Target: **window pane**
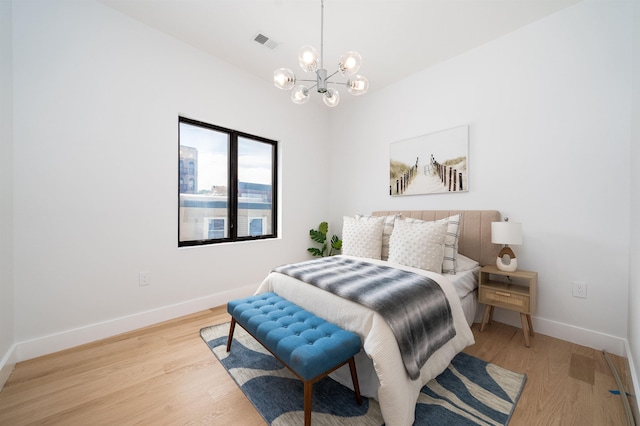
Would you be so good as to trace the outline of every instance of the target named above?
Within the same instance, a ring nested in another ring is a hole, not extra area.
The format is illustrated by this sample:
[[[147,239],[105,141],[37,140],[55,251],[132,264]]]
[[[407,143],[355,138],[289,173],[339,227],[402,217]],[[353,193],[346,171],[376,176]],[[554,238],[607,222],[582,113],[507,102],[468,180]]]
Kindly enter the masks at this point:
[[[238,215],[237,219],[238,225],[238,237],[249,236],[269,235],[273,233],[272,225],[273,220],[272,194],[274,145],[267,143],[243,137],[238,137]]]
[[[179,126],[180,154],[179,225],[179,242],[197,241],[210,239],[227,238],[229,234],[227,223],[228,212],[229,162],[229,134],[180,121]]]

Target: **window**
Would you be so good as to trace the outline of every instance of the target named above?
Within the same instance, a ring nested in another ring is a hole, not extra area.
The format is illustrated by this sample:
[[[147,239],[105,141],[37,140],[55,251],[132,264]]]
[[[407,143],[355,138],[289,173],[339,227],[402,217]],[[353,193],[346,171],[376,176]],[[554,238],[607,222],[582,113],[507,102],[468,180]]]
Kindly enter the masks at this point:
[[[178,246],[189,246],[225,242],[273,238],[277,236],[276,198],[277,168],[277,143],[272,140],[180,117],[179,122],[179,204]]]

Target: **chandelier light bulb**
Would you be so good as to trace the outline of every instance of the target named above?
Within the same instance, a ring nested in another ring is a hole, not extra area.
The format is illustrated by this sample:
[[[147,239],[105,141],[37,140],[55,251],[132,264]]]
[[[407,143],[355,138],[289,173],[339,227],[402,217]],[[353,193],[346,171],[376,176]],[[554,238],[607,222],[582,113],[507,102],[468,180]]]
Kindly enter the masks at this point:
[[[368,91],[369,85],[368,79],[361,75],[355,75],[347,82],[348,92],[355,96],[364,94]]]
[[[316,51],[313,47],[309,45],[304,45],[301,49],[298,56],[299,64],[302,69],[306,72],[315,72],[318,67],[318,55]]]
[[[354,67],[356,62],[354,58],[353,57],[349,57],[345,62],[344,67],[346,69],[350,69]]]
[[[342,74],[346,77],[353,75],[359,70],[362,61],[361,57],[358,53],[353,51],[345,52],[340,58],[339,63],[339,69]]]
[[[327,89],[323,97],[323,101],[326,105],[330,107],[334,107],[338,105],[340,101],[340,95],[338,91],[334,89]]]
[[[295,84],[296,79],[294,74],[292,70],[287,68],[281,68],[274,71],[274,85],[278,88],[284,90],[288,90],[292,89]]]
[[[310,97],[309,94],[309,89],[303,85],[297,85],[294,89],[291,95],[291,100],[296,104],[300,104],[298,105],[304,104],[308,101]]]

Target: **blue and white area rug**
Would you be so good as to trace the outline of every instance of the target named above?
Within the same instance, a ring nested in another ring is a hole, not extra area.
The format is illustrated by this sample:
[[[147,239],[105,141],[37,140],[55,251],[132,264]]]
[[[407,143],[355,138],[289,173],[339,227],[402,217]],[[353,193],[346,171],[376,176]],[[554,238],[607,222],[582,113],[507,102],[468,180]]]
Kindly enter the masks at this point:
[[[445,371],[422,388],[416,408],[414,425],[507,425],[526,381],[525,374],[518,374],[460,352]],[[236,327],[231,352],[225,352],[230,323],[203,328],[199,334],[269,425],[278,426],[303,424],[303,384],[296,377],[240,326]],[[351,426],[382,425],[383,421],[378,403],[373,399],[363,397],[363,405],[357,405],[353,391],[327,377],[313,384],[313,403],[312,422],[313,426],[330,425]]]

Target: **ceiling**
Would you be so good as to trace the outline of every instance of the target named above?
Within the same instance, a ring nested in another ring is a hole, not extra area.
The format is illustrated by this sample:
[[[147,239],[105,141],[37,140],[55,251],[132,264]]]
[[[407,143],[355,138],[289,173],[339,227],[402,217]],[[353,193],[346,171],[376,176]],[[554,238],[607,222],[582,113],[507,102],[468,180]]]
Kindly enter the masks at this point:
[[[398,80],[488,42],[575,3],[580,0],[326,0],[324,4],[324,66],[330,74],[336,69],[339,56],[344,52],[355,49],[363,58],[360,73],[370,80],[370,91],[378,90]],[[321,4],[319,0],[99,0],[104,4],[206,52],[264,80],[271,85],[274,69],[285,67],[291,68],[298,78],[316,78],[313,74],[304,74],[297,64],[297,54],[302,45],[311,44],[320,52],[321,34]],[[259,32],[279,44],[274,50],[253,40]]]

